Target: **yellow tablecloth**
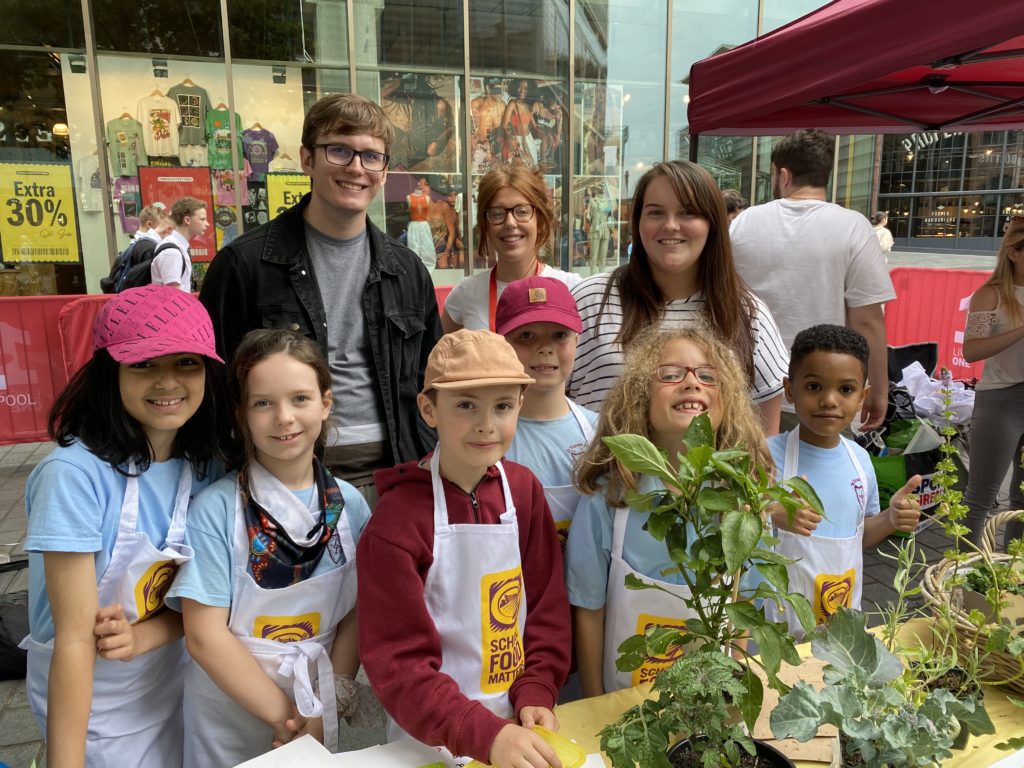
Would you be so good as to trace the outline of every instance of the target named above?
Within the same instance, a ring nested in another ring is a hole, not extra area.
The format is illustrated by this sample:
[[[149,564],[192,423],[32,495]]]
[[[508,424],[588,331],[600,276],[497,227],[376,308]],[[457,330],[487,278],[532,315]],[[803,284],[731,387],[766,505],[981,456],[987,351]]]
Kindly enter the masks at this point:
[[[560,723],[560,735],[576,741],[588,753],[600,753],[600,741],[596,734],[603,726],[616,720],[622,712],[643,700],[649,693],[649,686],[640,686],[560,706],[555,709]],[[991,736],[972,736],[965,750],[958,752],[942,764],[951,768],[987,768],[1012,753],[995,749],[995,744],[1013,736],[1024,736],[1024,711],[1011,704],[999,689],[985,686],[985,706],[998,732]],[[916,620],[905,625],[904,632],[925,636],[927,632],[927,621]],[[820,768],[824,763],[808,762],[796,762],[800,768]],[[804,656],[809,647],[801,647]]]

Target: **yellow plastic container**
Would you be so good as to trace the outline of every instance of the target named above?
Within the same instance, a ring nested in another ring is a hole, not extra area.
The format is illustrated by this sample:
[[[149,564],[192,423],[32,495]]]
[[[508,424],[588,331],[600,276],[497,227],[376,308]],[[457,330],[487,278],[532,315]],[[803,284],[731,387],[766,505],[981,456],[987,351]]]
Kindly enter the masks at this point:
[[[532,730],[552,746],[561,763],[564,768],[580,768],[586,762],[586,754],[578,745],[540,726],[535,726]],[[465,768],[489,768],[484,764],[474,760],[468,764]]]

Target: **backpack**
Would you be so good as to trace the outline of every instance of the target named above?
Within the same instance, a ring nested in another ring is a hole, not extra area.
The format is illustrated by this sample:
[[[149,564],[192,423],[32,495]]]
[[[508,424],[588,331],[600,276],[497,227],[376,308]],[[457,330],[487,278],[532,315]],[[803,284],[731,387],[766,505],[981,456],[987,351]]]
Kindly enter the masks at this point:
[[[164,243],[150,252],[148,256],[143,255],[139,261],[125,271],[118,292],[125,289],[144,286],[152,283],[151,266],[155,257],[163,251],[170,249],[178,250],[181,255],[182,263],[182,278],[184,278],[187,268],[185,256],[174,243]]]
[[[128,271],[146,256],[146,251],[152,252],[156,244],[149,238],[140,236],[129,244],[118,256],[113,264],[107,277],[100,279],[100,285],[102,292],[107,294],[118,293],[124,288],[123,284]]]

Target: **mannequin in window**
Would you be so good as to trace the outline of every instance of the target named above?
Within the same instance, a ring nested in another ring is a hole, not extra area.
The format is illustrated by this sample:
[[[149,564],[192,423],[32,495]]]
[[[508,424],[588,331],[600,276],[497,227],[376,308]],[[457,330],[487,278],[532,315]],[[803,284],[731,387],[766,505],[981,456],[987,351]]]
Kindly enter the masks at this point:
[[[503,158],[507,163],[517,159],[531,166],[536,166],[537,162],[535,139],[538,132],[534,119],[533,110],[527,99],[529,84],[527,80],[519,79],[511,81],[509,89],[510,97],[502,117],[502,127],[504,139]]]
[[[592,274],[596,274],[605,270],[609,239],[609,227],[612,208],[612,204],[605,190],[604,183],[599,183],[592,188],[593,193],[587,207],[587,213],[590,249],[590,257]]]
[[[426,177],[418,177],[416,189],[406,197],[410,218],[407,230],[407,246],[417,254],[429,271],[434,268],[437,259],[430,225],[428,221],[428,212],[431,204],[430,187]]]

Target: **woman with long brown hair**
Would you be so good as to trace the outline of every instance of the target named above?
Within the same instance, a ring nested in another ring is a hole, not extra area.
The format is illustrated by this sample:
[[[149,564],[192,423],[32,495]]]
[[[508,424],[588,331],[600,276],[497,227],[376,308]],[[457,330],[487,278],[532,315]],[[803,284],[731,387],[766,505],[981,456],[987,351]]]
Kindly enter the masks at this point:
[[[731,344],[743,367],[754,403],[758,405],[768,435],[778,431],[783,376],[788,366],[788,354],[768,307],[745,286],[734,267],[728,232],[728,219],[720,190],[706,169],[684,160],[657,164],[641,178],[635,191],[631,219],[633,246],[631,260],[611,273],[592,276],[573,289],[583,321],[574,372],[569,382],[569,395],[585,407],[597,409],[621,373],[624,354],[639,333],[649,327],[707,327]]]

